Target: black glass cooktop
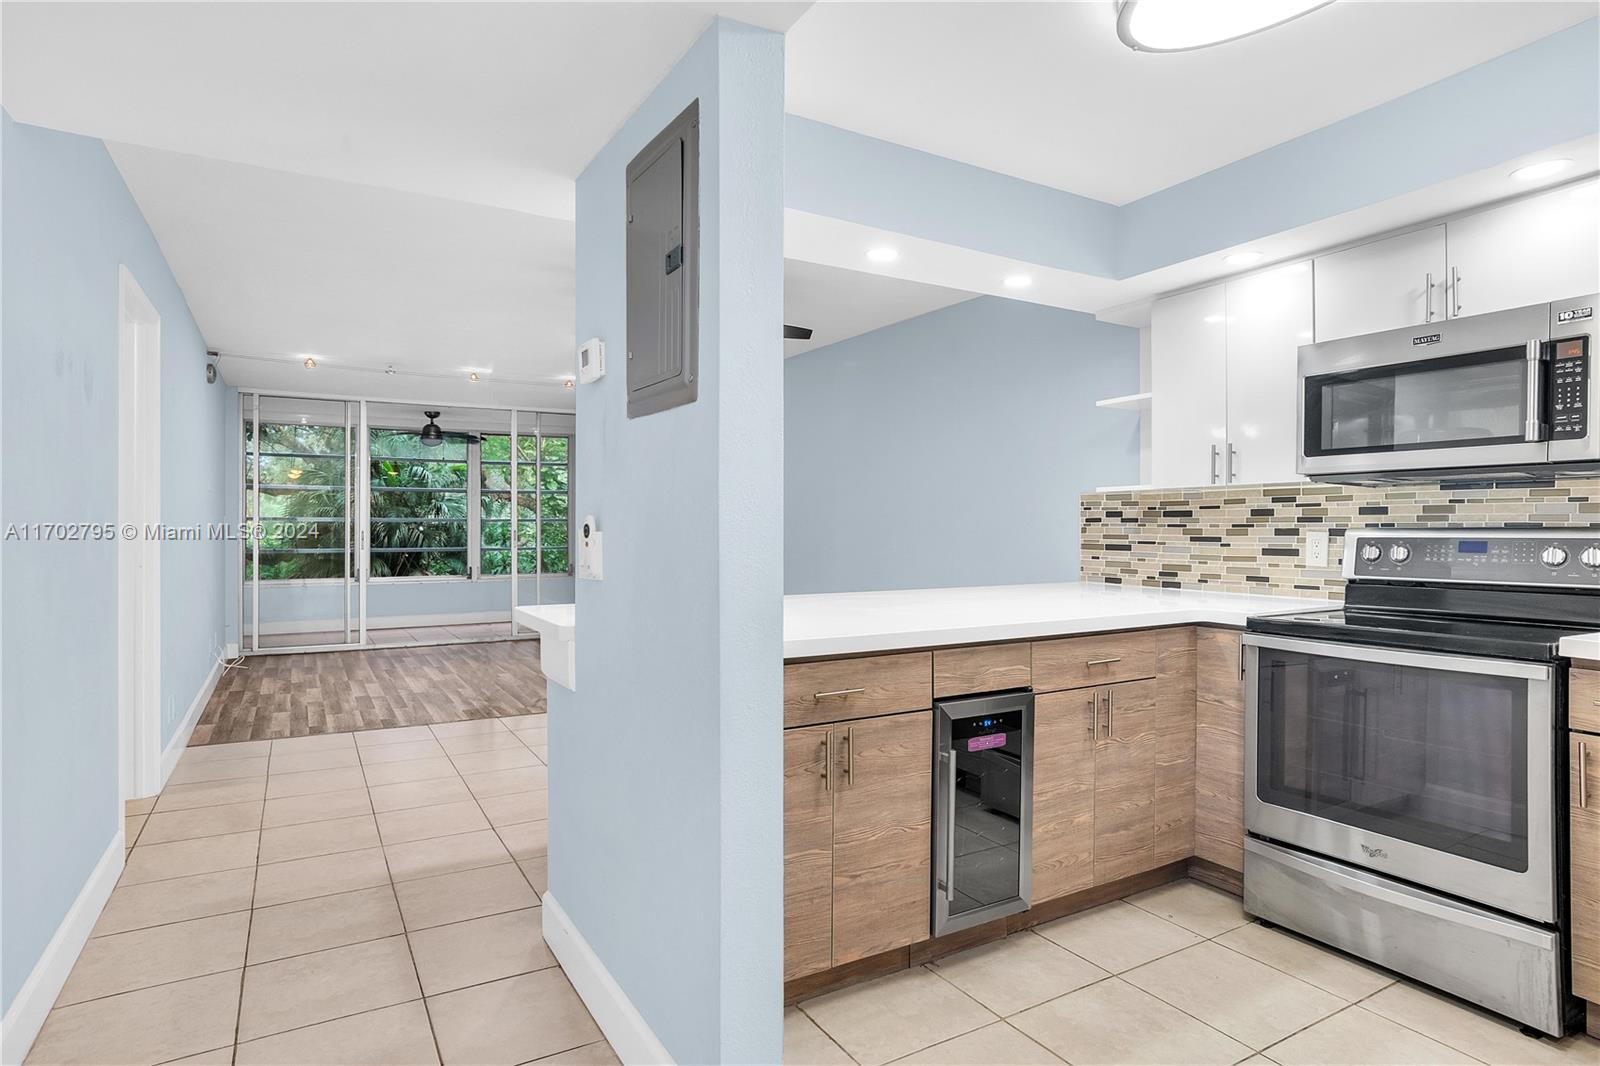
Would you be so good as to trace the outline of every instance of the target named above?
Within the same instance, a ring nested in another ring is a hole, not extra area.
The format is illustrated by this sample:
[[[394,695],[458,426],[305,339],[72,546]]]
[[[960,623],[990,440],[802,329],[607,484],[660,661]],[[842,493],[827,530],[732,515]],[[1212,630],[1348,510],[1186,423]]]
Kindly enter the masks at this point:
[[[1590,628],[1534,622],[1410,614],[1347,607],[1342,609],[1250,618],[1247,629],[1254,632],[1316,640],[1531,661],[1550,662],[1559,658],[1557,647],[1563,637],[1600,630],[1600,613]],[[1593,601],[1600,611],[1600,598]]]

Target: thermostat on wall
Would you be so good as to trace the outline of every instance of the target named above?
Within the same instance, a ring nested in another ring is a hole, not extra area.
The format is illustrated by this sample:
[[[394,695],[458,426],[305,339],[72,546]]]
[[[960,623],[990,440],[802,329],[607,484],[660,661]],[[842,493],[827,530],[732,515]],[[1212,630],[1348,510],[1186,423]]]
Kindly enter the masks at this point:
[[[605,372],[605,344],[600,338],[592,338],[581,346],[578,353],[578,379],[580,383],[590,383],[602,377]]]

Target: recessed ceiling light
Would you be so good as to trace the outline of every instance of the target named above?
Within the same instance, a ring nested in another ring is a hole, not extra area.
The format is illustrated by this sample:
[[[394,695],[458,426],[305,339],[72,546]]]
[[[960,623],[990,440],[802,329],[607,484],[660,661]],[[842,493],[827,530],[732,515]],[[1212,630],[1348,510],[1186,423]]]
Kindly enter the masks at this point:
[[[1216,324],[1226,322],[1226,316],[1221,314],[1212,314],[1204,317],[1203,321],[1207,324]]]
[[[1537,181],[1562,172],[1572,166],[1572,160],[1567,158],[1560,158],[1537,162],[1513,170],[1510,175],[1512,179],[1522,181]]]
[[[315,369],[317,365],[316,359],[312,357],[306,357],[303,362],[304,367],[307,369]]]
[[[899,255],[898,251],[894,248],[886,246],[871,248],[867,253],[867,257],[871,262],[886,263],[895,261]]]
[[[1239,39],[1284,23],[1328,4],[1332,0],[1123,0],[1118,11],[1117,34],[1124,44],[1137,51],[1172,52],[1202,48]]]
[[[471,382],[478,382],[480,379],[480,375],[476,370],[468,373],[468,380]]]
[[[1242,251],[1227,255],[1223,261],[1229,266],[1243,266],[1253,264],[1260,261],[1265,255],[1258,251]]]
[[[573,378],[567,378],[562,381],[565,389],[573,389],[575,384]]]
[[[1024,274],[1014,274],[1006,276],[1003,280],[1003,283],[1006,288],[1013,289],[1024,289],[1029,287],[1033,284],[1031,276]]]

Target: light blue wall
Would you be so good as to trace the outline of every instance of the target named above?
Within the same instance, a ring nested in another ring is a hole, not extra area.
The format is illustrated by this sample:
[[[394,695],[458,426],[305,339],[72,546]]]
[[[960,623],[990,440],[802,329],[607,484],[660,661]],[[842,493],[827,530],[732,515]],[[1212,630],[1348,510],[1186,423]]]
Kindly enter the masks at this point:
[[[1114,269],[1116,206],[793,115],[786,118],[785,207],[1062,269],[1109,277]]]
[[[168,525],[223,521],[223,387],[204,385],[205,345],[158,246],[101,141],[14,123],[0,118],[0,207],[3,377],[0,446],[8,460],[0,501],[4,522],[115,522],[117,514],[118,360],[118,267],[126,263],[162,317],[162,518]],[[29,542],[7,539],[3,544],[5,582],[0,610],[0,640],[5,656],[0,718],[3,803],[0,856],[8,875],[0,886],[0,1005],[8,1006],[121,825],[119,808],[116,621],[117,553],[115,541]],[[169,737],[209,672],[224,631],[223,544],[168,541],[162,551],[162,736]]]
[[[786,207],[1061,269],[1106,277],[1129,277],[1383,201],[1600,131],[1600,20],[1592,19],[1413,92],[1252,156],[1118,207],[795,116],[787,118]]]
[[[375,580],[368,583],[368,626],[383,625],[386,618],[500,612],[509,620],[510,578],[470,580],[397,581]],[[261,619],[265,633],[270,622],[342,621],[344,588],[339,585],[288,585],[263,581]],[[523,575],[519,581],[519,603],[526,604],[543,603],[573,603],[573,578],[569,575],[551,575],[540,578]],[[250,592],[245,590],[245,606],[250,606]]]
[[[1074,580],[1078,573],[1079,495],[1100,485],[1134,483],[1139,471],[1139,421],[1132,413],[1095,408],[1096,399],[1138,391],[1138,333],[1131,328],[1096,322],[1091,315],[983,296],[788,359],[785,368],[785,589],[788,594]]]
[[[599,336],[620,352],[625,336],[625,169],[632,156],[698,96],[701,117],[699,398],[694,404],[630,421],[622,359],[605,379],[578,389],[577,514],[594,513],[606,537],[604,581],[577,581],[577,692],[550,686],[550,895],[565,911],[675,1060],[684,1063],[780,1061],[781,1053],[782,881],[781,737],[782,587],[782,286],[783,44],[781,36],[719,19],[581,174],[577,187],[577,336]]]

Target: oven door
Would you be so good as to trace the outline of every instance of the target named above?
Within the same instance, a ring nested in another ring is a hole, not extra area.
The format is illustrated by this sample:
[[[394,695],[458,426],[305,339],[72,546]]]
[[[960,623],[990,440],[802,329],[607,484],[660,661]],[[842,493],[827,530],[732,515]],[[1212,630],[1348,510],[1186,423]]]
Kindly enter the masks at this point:
[[[1548,368],[1544,343],[1550,336],[1548,304],[1307,346],[1300,348],[1300,473],[1309,476],[1538,465],[1549,461],[1551,428],[1546,400]]]
[[[1554,818],[1554,673],[1543,665],[1245,634],[1246,678],[1245,824],[1248,832],[1547,924],[1556,921]]]

